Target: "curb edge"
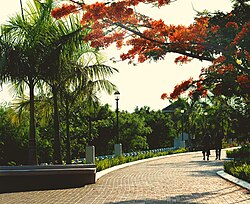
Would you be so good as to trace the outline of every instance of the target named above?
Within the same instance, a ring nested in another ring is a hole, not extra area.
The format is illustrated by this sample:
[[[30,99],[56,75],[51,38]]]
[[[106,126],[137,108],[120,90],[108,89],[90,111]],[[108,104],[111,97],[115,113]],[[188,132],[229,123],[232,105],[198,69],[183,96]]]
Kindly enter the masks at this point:
[[[248,190],[249,192],[250,190],[250,183],[247,182],[241,179],[235,177],[227,173],[222,170],[220,171],[218,171],[217,174],[218,175],[224,179],[229,181],[235,184]]]

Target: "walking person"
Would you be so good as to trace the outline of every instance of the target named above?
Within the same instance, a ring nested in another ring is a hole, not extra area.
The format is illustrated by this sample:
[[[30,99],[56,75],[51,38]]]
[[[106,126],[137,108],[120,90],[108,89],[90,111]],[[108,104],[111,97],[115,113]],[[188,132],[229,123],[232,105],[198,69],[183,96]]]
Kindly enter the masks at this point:
[[[220,160],[221,156],[222,143],[223,137],[221,133],[220,133],[216,135],[215,140],[215,146],[216,160]]]
[[[210,153],[211,137],[208,131],[205,133],[205,135],[202,142],[203,142],[203,147],[202,151],[203,155],[203,159],[204,161],[206,156],[208,161],[209,159]]]

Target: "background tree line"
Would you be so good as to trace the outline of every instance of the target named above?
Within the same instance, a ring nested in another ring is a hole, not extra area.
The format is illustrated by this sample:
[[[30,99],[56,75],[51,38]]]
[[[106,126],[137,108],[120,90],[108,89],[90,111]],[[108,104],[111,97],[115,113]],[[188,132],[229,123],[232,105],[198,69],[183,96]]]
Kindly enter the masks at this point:
[[[109,105],[104,105],[96,104],[94,114],[90,114],[84,107],[84,104],[78,104],[72,110],[70,119],[71,145],[70,150],[72,159],[76,158],[85,157],[85,145],[95,145],[97,155],[103,155],[112,154],[114,145],[116,142],[116,113],[110,109]],[[149,109],[149,107],[136,108],[134,112],[130,113],[126,111],[121,111],[119,115],[119,142],[122,143],[124,152],[138,151],[143,150],[159,148],[173,145],[173,123],[169,115],[164,114],[160,111],[154,111]],[[28,147],[29,120],[28,119],[29,115],[28,111],[24,111],[21,116],[11,107],[2,105],[0,111],[0,119],[1,123],[0,128],[1,153],[0,164],[5,165],[12,161],[18,164],[28,164],[28,159],[27,155]],[[53,123],[49,120],[44,121],[44,115],[36,114],[37,121],[36,125],[37,145],[38,163],[48,162],[53,162]],[[64,161],[67,159],[67,150],[66,119],[64,114],[59,109],[61,126],[60,127],[62,152],[62,157]]]
[[[184,132],[189,133],[190,137],[189,145],[194,149],[199,150],[204,132],[208,129],[214,139],[218,134],[222,134],[226,139],[237,139],[238,142],[249,140],[249,114],[245,105],[241,100],[237,98],[233,101],[222,97],[218,98],[209,98],[205,101],[191,101],[187,98],[180,98],[171,104],[177,108],[171,113],[163,113],[161,110],[155,111],[146,106],[141,108],[136,107],[134,112],[130,113],[126,111],[119,111],[119,142],[122,143],[124,152],[129,152],[173,146],[173,140],[181,134],[182,124],[182,116],[180,110],[184,108]],[[97,102],[95,103],[93,109],[86,109],[86,104],[80,101],[72,107],[69,118],[70,130],[70,159],[85,157],[85,147],[90,144],[95,146],[97,155],[106,155],[113,154],[114,145],[117,141],[116,134],[116,112],[111,110],[109,104],[103,105]],[[18,164],[24,164],[28,163],[27,150],[28,152],[29,112],[24,110],[21,115],[16,110],[16,108],[6,105],[2,105],[0,109],[0,147],[1,153],[0,164],[5,165],[12,161]],[[38,163],[53,162],[53,150],[54,128],[52,122],[53,118],[47,119],[45,115],[40,112],[35,114],[37,120],[36,125],[37,145]],[[62,154],[62,160],[67,161],[67,133],[66,116],[62,110],[64,106],[59,106],[59,111]],[[36,107],[42,106],[42,102],[37,102]]]

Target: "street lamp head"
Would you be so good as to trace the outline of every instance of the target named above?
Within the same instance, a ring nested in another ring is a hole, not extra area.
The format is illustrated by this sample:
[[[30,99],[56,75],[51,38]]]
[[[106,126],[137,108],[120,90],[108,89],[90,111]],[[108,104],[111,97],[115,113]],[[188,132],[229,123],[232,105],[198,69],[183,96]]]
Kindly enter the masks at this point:
[[[117,91],[115,93],[114,92],[115,100],[119,100],[120,98],[120,93],[121,92]]]
[[[185,113],[184,112],[183,108],[181,111],[181,114]]]

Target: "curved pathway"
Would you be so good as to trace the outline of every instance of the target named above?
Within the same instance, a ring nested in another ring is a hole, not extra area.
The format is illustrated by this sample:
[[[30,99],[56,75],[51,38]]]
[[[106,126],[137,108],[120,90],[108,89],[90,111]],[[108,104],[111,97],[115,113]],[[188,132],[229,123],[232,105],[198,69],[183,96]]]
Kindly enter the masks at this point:
[[[195,153],[190,153],[177,155],[173,155],[162,158],[141,163],[117,170],[103,176],[94,184],[79,188],[56,190],[26,192],[10,193],[0,194],[0,203],[3,204],[64,204],[97,204],[101,203],[110,204],[127,204],[131,203],[144,204],[186,203],[191,203],[196,204],[200,203],[229,204],[250,203],[250,192],[242,188],[219,177],[216,172],[223,169],[223,161],[215,161],[212,154],[210,161],[203,161],[200,151]],[[225,150],[222,154],[225,155]]]

